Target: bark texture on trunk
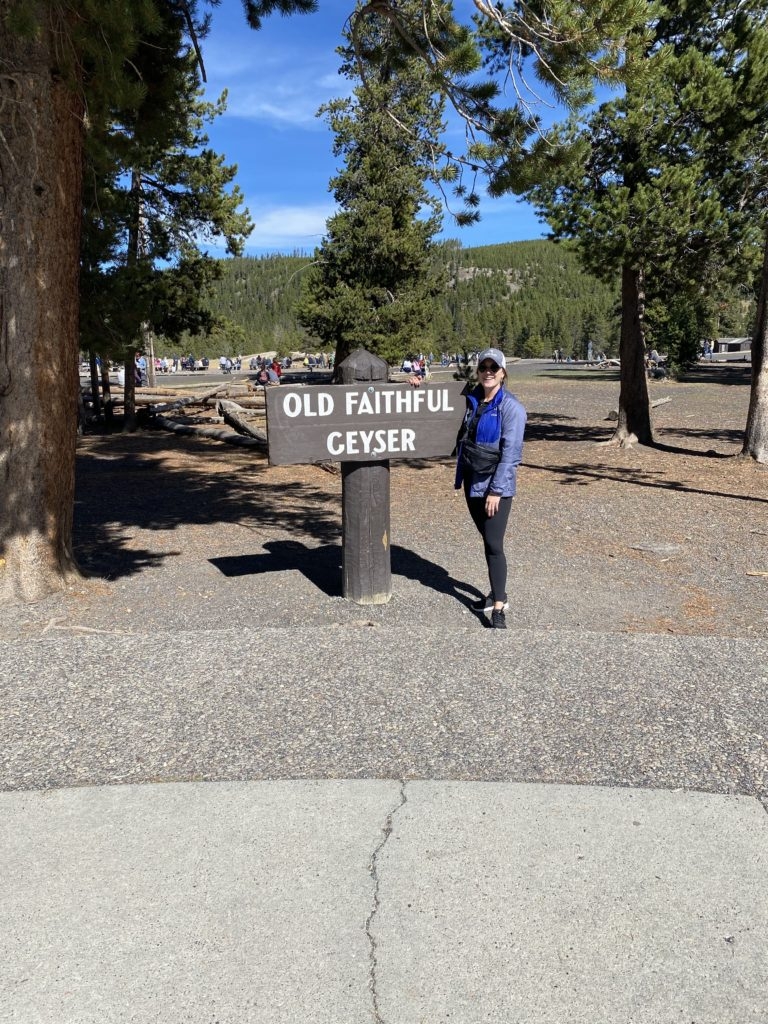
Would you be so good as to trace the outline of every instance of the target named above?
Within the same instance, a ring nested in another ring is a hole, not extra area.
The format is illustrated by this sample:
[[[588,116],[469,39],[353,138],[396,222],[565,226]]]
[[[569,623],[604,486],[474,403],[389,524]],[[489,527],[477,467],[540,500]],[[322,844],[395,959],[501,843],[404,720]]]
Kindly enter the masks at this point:
[[[751,351],[752,377],[749,408],[743,448],[743,454],[751,457],[762,464],[768,464],[768,347],[767,343],[768,327],[768,232],[765,244],[759,300]]]
[[[621,293],[622,309],[620,345],[620,390],[618,423],[613,439],[625,446],[635,442],[652,445],[653,439],[645,363],[645,342],[643,329],[644,291],[644,282],[642,270],[625,265],[622,269]]]
[[[76,570],[72,547],[78,384],[78,278],[83,124],[80,103],[56,73],[54,36],[47,21],[36,39],[17,37],[6,24],[9,0],[0,1],[0,279],[0,600],[34,600],[62,587]]]

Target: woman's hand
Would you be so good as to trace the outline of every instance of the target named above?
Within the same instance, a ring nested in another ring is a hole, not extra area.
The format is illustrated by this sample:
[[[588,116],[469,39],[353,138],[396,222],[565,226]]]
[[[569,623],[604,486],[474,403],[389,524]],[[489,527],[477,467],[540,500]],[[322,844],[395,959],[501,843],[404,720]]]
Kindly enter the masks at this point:
[[[500,501],[501,499],[499,495],[486,495],[485,508],[486,514],[489,518],[494,516],[498,512],[500,505]]]

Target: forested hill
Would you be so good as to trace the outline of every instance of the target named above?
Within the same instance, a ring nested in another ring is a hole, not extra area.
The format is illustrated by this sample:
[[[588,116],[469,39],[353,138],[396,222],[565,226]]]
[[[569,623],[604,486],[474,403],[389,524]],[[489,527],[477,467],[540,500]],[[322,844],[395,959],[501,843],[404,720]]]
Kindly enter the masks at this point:
[[[458,242],[440,243],[435,257],[445,269],[446,287],[436,303],[430,336],[424,339],[423,350],[437,352],[472,349],[491,342],[501,344],[507,353],[525,356],[549,355],[555,347],[567,354],[582,355],[587,338],[608,352],[616,347],[618,324],[616,318],[617,291],[582,271],[573,250],[566,245],[541,240],[462,249]],[[232,348],[248,352],[276,349],[281,352],[318,348],[296,321],[293,310],[300,293],[302,278],[312,264],[312,256],[293,255],[222,260],[223,277],[214,285],[213,312],[245,330],[245,340],[237,331],[231,332]],[[205,344],[207,339],[190,339],[191,348]]]

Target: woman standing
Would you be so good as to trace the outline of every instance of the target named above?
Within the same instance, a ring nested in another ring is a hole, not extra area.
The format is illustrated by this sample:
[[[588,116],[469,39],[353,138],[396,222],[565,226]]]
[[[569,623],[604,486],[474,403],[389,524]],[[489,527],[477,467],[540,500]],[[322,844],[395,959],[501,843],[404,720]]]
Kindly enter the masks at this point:
[[[517,469],[521,462],[526,413],[520,402],[504,388],[507,377],[505,356],[499,349],[489,348],[479,353],[477,372],[479,384],[467,395],[467,409],[459,436],[455,488],[463,487],[468,510],[483,540],[490,584],[489,596],[471,606],[478,613],[491,611],[491,628],[506,629],[505,612],[509,605],[507,591],[507,564],[504,548],[504,537],[516,488]]]

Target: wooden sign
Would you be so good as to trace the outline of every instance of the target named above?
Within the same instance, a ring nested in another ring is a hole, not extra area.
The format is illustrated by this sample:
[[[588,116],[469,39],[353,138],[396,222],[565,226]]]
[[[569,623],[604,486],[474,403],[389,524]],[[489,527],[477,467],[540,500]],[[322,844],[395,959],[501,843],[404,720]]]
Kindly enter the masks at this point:
[[[397,458],[425,458],[446,456],[453,450],[458,429],[466,407],[463,382],[424,384],[417,388],[406,385],[360,382],[352,385],[306,386],[282,386],[265,389],[270,464],[279,465],[332,461],[369,463]]]

